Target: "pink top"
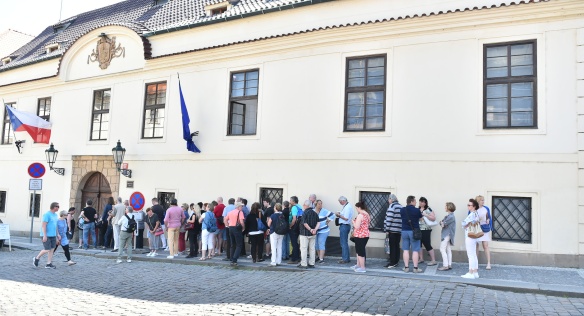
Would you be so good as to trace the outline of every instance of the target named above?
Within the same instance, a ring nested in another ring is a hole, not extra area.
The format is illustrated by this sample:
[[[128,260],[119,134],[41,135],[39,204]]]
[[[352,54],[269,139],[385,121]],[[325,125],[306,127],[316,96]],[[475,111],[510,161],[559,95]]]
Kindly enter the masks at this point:
[[[166,214],[164,220],[165,224],[167,225],[166,228],[180,228],[182,222],[185,218],[185,216],[182,208],[178,206],[171,206],[166,212]]]
[[[359,227],[355,227],[354,233],[354,237],[361,238],[369,237],[370,235],[369,229],[370,217],[368,213],[364,212],[365,213],[360,213],[355,220],[356,221],[359,216],[363,216],[362,217],[361,223]]]

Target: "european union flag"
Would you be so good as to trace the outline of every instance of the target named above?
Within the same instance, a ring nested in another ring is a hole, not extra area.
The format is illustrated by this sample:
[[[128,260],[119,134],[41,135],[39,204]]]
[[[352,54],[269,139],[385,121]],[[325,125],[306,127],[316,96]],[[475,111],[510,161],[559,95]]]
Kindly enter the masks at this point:
[[[187,143],[187,150],[193,152],[200,153],[200,151],[195,144],[192,139],[191,132],[189,126],[190,120],[187,108],[184,99],[180,82],[179,78],[179,88],[181,107],[182,116],[183,132],[183,138]]]

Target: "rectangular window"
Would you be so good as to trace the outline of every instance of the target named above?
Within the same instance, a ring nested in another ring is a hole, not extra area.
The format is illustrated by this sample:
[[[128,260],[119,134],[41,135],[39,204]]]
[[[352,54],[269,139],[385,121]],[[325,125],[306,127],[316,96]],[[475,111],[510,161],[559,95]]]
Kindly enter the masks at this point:
[[[484,111],[483,124],[484,128],[537,128],[537,75],[536,40],[501,44],[492,44],[484,45]]]
[[[37,194],[31,193],[30,196],[29,207],[27,212],[29,217],[30,217],[30,215],[33,203],[33,194],[34,196],[34,217],[39,217],[40,212],[41,194]]]
[[[492,239],[498,241],[506,241],[526,243],[531,243],[532,205],[532,199],[527,197],[515,197],[493,196],[492,200],[493,210],[492,208],[493,228]]]
[[[346,73],[346,89],[344,131],[348,132],[357,131],[385,131],[385,111],[386,75],[386,55],[378,55],[374,56],[353,58],[347,58]]]
[[[8,112],[4,107],[4,112],[2,130],[2,139],[1,144],[12,144],[14,141],[14,134],[12,130],[10,119],[8,113]],[[12,107],[12,108],[16,108],[16,104],[14,103],[8,103],[5,105]]]
[[[50,119],[51,105],[51,99],[52,98],[48,97],[46,98],[42,98],[38,99],[37,116],[38,116],[47,121],[51,120]]]
[[[228,135],[256,135],[258,103],[259,69],[244,72],[232,73],[231,82],[229,120]]]
[[[158,83],[151,83],[146,85],[145,100],[143,124],[143,129],[142,138],[162,138],[164,133],[164,129],[165,107],[167,83],[165,82],[160,82]]]
[[[260,188],[260,204],[263,208],[263,200],[266,198],[270,199],[270,203],[273,207],[276,203],[282,203],[283,201],[283,189],[281,188]]]
[[[165,210],[169,208],[170,206],[170,201],[175,198],[175,193],[173,192],[158,192],[157,196],[159,203]]]
[[[359,200],[364,202],[370,212],[370,220],[369,229],[382,231],[387,209],[388,209],[389,205],[388,199],[391,192],[374,192],[360,191],[359,196]]]
[[[109,113],[111,93],[110,88],[105,90],[100,90],[94,91],[94,97],[93,101],[92,114],[91,133],[90,140],[107,140],[107,136],[109,128]]]
[[[0,213],[5,213],[6,209],[6,198],[7,192],[5,191],[0,191]]]

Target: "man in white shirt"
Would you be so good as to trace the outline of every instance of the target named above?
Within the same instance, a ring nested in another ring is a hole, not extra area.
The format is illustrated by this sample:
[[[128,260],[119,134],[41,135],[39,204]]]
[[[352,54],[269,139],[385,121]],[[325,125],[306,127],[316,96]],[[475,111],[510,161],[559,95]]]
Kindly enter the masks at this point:
[[[348,242],[348,236],[351,229],[351,222],[353,215],[353,208],[348,202],[346,197],[340,196],[338,201],[343,207],[341,211],[336,213],[336,215],[339,219],[340,242],[342,253],[342,258],[338,263],[350,263],[350,254]]]
[[[119,242],[119,237],[121,229],[119,224],[118,223],[121,218],[124,217],[126,208],[122,202],[122,198],[118,196],[117,200],[117,204],[113,206],[112,210],[113,224],[114,246],[114,250],[113,248],[112,252],[117,252],[119,248],[120,243]]]

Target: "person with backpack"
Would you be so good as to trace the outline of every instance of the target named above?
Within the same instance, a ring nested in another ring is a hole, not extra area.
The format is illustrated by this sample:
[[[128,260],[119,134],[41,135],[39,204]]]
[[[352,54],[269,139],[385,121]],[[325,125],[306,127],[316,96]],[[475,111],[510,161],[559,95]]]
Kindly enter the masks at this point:
[[[132,206],[127,206],[125,210],[125,214],[118,220],[117,224],[120,228],[119,243],[118,255],[117,258],[116,263],[122,263],[122,253],[126,247],[127,258],[127,262],[130,264],[132,256],[132,238],[137,229],[137,224],[132,214],[133,210]]]
[[[202,233],[201,238],[202,250],[202,254],[199,260],[203,261],[212,258],[214,254],[214,242],[215,234],[218,230],[217,226],[217,222],[215,217],[214,212],[208,211],[200,215],[199,221],[202,225]],[[209,251],[209,255],[207,258],[207,249]]]
[[[272,256],[270,266],[277,266],[281,265],[282,259],[282,243],[284,236],[288,234],[289,227],[287,221],[282,212],[282,205],[278,202],[274,207],[274,212],[267,220],[268,231],[270,240],[271,250]]]

